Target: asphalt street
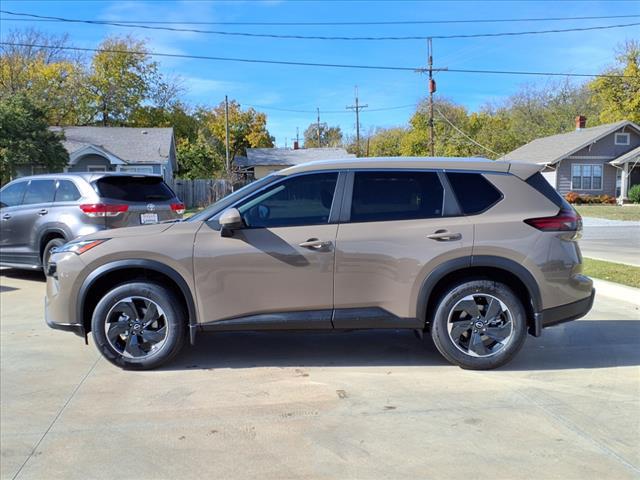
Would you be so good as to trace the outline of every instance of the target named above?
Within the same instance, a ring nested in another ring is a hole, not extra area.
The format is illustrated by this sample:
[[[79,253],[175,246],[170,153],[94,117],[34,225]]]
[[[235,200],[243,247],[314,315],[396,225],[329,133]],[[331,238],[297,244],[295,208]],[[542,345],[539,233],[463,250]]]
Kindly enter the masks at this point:
[[[204,335],[167,368],[146,372],[123,372],[101,359],[91,343],[86,347],[80,337],[46,328],[42,310],[44,286],[39,274],[0,270],[1,412],[1,478],[6,479],[162,479],[167,478],[258,479],[452,479],[639,479],[640,475],[640,307],[638,289],[601,288],[589,317],[544,331],[542,338],[528,338],[524,349],[513,363],[497,371],[467,372],[444,362],[429,340],[421,341],[410,332],[379,331],[330,334],[237,333]]]
[[[584,218],[583,236],[579,243],[583,256],[614,262],[640,266],[640,222],[620,221],[589,218]]]

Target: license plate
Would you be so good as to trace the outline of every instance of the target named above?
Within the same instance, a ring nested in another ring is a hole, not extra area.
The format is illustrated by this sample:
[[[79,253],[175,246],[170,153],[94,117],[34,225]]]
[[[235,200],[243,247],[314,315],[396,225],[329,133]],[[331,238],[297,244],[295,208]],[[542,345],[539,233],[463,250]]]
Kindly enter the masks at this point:
[[[149,224],[158,223],[158,214],[156,213],[144,213],[140,215],[140,223],[143,224]]]

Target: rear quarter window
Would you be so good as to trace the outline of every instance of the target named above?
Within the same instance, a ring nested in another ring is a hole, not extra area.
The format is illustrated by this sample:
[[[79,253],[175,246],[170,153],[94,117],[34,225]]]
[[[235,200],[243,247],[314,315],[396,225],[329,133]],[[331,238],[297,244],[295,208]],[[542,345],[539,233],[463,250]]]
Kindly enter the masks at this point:
[[[95,182],[94,187],[100,197],[110,199],[122,201],[133,202],[166,201],[173,199],[176,196],[166,183],[160,177],[144,176],[108,176],[99,179]]]
[[[551,185],[544,177],[541,173],[538,172],[527,179],[526,183],[544,196],[559,208],[571,208],[568,203]]]
[[[447,178],[453,190],[462,211],[466,215],[470,215],[482,213],[490,208],[502,199],[502,193],[480,173],[464,172],[446,172]]]

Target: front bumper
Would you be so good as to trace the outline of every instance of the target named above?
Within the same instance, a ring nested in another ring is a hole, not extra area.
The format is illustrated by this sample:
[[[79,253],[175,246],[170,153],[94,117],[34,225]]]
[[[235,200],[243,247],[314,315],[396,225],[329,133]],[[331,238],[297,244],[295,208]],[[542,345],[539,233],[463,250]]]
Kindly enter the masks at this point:
[[[50,304],[45,296],[45,320],[48,326],[53,329],[72,332],[81,337],[86,337],[86,333],[83,325],[79,324],[65,323],[54,321],[51,317],[51,311]]]
[[[592,288],[590,296],[575,302],[547,309],[534,314],[534,322],[532,334],[539,337],[543,328],[578,319],[586,315],[591,309],[593,305],[596,290]]]

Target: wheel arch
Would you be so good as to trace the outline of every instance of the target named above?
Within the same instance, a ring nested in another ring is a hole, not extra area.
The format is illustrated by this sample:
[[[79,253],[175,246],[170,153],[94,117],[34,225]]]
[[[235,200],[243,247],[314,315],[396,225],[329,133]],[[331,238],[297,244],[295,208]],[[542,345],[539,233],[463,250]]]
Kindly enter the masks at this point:
[[[188,316],[188,323],[191,344],[194,344],[197,321],[197,312],[194,299],[188,284],[182,275],[172,268],[162,263],[153,260],[143,259],[132,259],[130,260],[119,260],[101,266],[92,271],[84,280],[79,290],[76,308],[76,318],[85,328],[85,336],[91,329],[91,316],[99,300],[99,295],[105,292],[117,282],[139,279],[161,281],[163,286],[171,288],[178,296],[182,300]]]
[[[529,333],[535,336],[540,336],[541,328],[536,314],[542,310],[541,291],[534,277],[526,267],[512,260],[501,257],[483,255],[453,259],[443,263],[431,272],[423,281],[418,298],[417,312],[418,318],[423,319],[427,326],[436,306],[436,302],[449,286],[462,280],[481,279],[500,281],[508,285],[521,300],[527,313],[527,321]]]
[[[65,230],[59,227],[47,227],[39,234],[37,248],[38,246],[38,258],[41,263],[45,248],[48,242],[56,238],[62,238],[66,242],[69,240],[70,236]]]

